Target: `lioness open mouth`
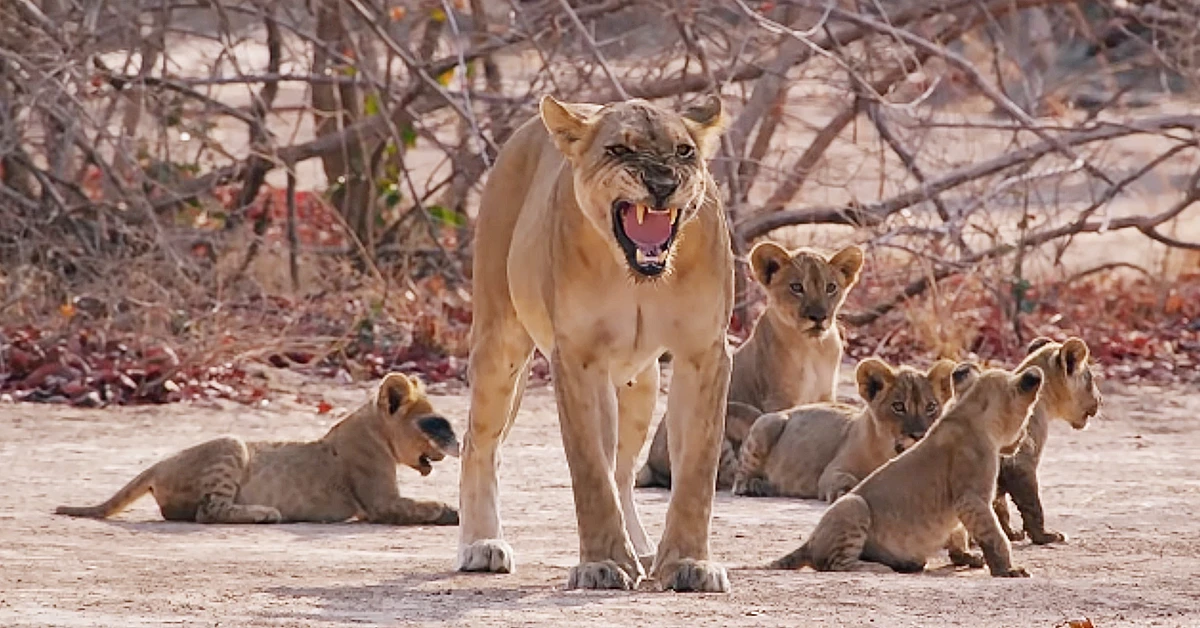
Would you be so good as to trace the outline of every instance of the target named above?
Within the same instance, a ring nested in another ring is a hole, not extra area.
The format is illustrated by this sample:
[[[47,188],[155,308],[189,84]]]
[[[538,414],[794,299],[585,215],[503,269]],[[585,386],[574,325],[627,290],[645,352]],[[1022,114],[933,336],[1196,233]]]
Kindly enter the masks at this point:
[[[643,204],[638,204],[618,199],[613,205],[613,219],[615,236],[630,266],[644,276],[657,276],[665,270],[671,246],[677,234],[680,212],[678,208],[655,209]]]

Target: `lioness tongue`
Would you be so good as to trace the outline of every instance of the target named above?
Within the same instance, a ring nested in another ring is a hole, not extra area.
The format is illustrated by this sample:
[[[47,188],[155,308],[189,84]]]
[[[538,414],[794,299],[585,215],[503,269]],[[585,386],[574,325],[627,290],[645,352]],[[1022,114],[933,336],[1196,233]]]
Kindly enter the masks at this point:
[[[638,223],[636,207],[631,207],[622,214],[622,224],[625,234],[638,245],[642,247],[653,248],[661,247],[670,238],[672,226],[670,212],[646,212],[642,223]]]

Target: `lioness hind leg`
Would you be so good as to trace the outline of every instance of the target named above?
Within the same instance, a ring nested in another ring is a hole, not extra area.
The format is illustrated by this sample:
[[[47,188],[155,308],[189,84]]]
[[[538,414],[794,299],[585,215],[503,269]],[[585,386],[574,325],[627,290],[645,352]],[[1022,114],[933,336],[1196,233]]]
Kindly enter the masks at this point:
[[[668,508],[664,533],[654,563],[653,572],[661,587],[680,591],[728,591],[729,585],[725,569],[719,565],[708,561],[712,504],[721,442],[724,437],[723,423],[731,360],[723,338],[712,346],[691,355],[675,354],[673,381],[668,395],[667,421],[673,488]]]
[[[510,303],[506,303],[495,313],[496,305],[477,307],[475,326],[472,330],[469,376],[471,387],[471,403],[468,428],[463,440],[460,480],[460,529],[457,568],[462,571],[509,573],[514,569],[513,548],[503,541],[499,510],[498,475],[500,462],[499,449],[511,427],[521,403],[533,350],[533,341],[520,324]]]
[[[660,377],[658,362],[656,361],[631,382],[617,386],[618,422],[618,441],[615,478],[619,493],[626,531],[644,569],[649,569],[655,550],[654,544],[649,539],[640,520],[633,497],[634,478],[633,466],[644,443],[656,404]]]
[[[224,523],[231,524],[254,523],[278,523],[282,517],[277,509],[269,506],[236,504],[235,499],[239,490],[238,479],[244,476],[250,460],[248,449],[242,440],[231,437],[214,440],[204,446],[205,462],[196,479],[200,499],[196,509],[195,522],[200,523]]]
[[[763,468],[774,446],[786,425],[786,416],[780,413],[766,413],[757,418],[750,429],[739,454],[739,465],[733,484],[733,493],[742,496],[755,496],[760,497],[773,496],[775,492],[767,479],[763,477]]]

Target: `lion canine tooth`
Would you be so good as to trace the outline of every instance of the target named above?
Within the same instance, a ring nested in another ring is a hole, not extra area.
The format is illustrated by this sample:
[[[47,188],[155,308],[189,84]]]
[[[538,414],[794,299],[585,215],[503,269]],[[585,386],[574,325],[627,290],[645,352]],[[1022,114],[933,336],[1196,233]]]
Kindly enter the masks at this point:
[[[678,215],[678,208],[672,207],[669,210],[670,223],[674,224]]]
[[[644,224],[647,206],[639,203],[636,206],[637,221],[639,225]]]

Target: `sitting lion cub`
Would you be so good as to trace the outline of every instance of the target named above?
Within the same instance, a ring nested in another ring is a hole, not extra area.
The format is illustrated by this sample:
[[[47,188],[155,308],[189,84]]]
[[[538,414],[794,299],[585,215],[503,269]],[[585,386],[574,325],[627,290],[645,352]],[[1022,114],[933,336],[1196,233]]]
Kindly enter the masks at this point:
[[[920,572],[929,556],[942,547],[965,549],[965,531],[977,541],[993,577],[1026,577],[1026,570],[1012,566],[1009,541],[1001,529],[992,507],[1001,450],[1015,448],[1024,435],[1025,425],[1041,389],[1044,376],[1040,368],[1034,366],[1016,374],[995,368],[975,375],[958,400],[916,445],[879,468],[826,511],[809,538],[801,547],[771,564],[771,568],[798,569],[809,565],[820,571]]]
[[[922,438],[954,394],[952,377],[956,364],[949,360],[939,360],[925,373],[909,367],[893,368],[879,358],[867,358],[855,368],[859,392],[866,405],[860,409],[837,403],[811,404],[783,413],[763,414],[754,424],[741,450],[741,459],[733,489],[737,495],[817,498],[831,502],[847,492],[874,470]]]
[[[1026,357],[1018,368],[1037,366],[1046,374],[1046,381],[1040,399],[1031,416],[1025,438],[1014,455],[1001,459],[997,494],[994,506],[1002,528],[1011,540],[1020,540],[1025,534],[1011,528],[1005,496],[1010,496],[1021,513],[1023,530],[1035,545],[1065,541],[1065,535],[1044,528],[1044,516],[1039,494],[1037,470],[1049,431],[1049,421],[1056,417],[1067,422],[1075,429],[1083,429],[1100,408],[1102,398],[1095,384],[1093,374],[1088,364],[1089,350],[1084,340],[1072,337],[1062,344],[1041,336],[1030,343]]]
[[[235,437],[218,438],[182,451],[146,469],[105,503],[90,507],[59,507],[55,513],[82,517],[105,518],[119,512],[148,491],[152,493],[165,520],[210,523],[338,522],[357,517],[374,523],[458,525],[458,512],[442,502],[418,501],[401,497],[396,486],[395,465],[404,464],[427,476],[432,470],[431,462],[459,454],[459,444],[449,421],[435,413],[418,382],[398,373],[390,373],[381,381],[374,399],[332,427],[324,437],[314,442],[247,442]]]
[[[856,283],[864,260],[863,251],[857,246],[847,246],[828,258],[819,252],[802,248],[790,252],[774,242],[764,241],[753,247],[750,256],[752,275],[767,291],[768,304],[749,337],[734,353],[726,413],[725,435],[717,480],[717,489],[730,489],[738,468],[739,450],[751,426],[762,413],[782,411],[802,404],[833,401],[843,349],[841,336],[835,322],[847,294]],[[647,461],[638,474],[636,484],[639,488],[671,485],[666,421],[659,424],[649,451]]]

